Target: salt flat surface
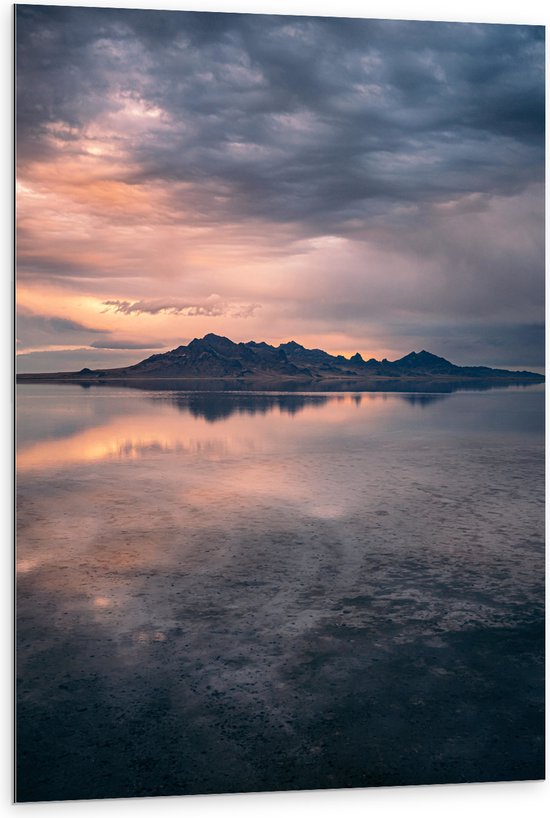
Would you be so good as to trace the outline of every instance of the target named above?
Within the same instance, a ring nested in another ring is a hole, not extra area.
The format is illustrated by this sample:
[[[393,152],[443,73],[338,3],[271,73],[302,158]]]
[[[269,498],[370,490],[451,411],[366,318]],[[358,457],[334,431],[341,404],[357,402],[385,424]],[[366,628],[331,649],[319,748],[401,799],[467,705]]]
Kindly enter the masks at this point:
[[[440,395],[377,394],[216,394],[38,385],[18,388],[18,716],[19,800],[34,800],[534,778],[544,775],[543,673],[544,625],[544,391],[538,387]]]

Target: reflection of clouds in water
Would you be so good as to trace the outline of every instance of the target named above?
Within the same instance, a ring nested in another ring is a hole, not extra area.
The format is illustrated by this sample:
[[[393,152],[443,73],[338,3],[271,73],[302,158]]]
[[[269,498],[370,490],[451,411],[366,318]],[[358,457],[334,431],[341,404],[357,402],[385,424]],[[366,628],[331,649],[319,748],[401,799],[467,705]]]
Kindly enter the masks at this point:
[[[51,467],[112,459],[136,460],[156,455],[177,454],[219,459],[232,455],[264,450],[267,442],[286,437],[295,439],[304,434],[305,425],[322,428],[327,424],[343,424],[357,407],[357,402],[353,395],[320,396],[220,395],[171,395],[168,401],[156,394],[153,408],[149,400],[129,401],[124,411],[98,425],[96,416],[90,415],[91,426],[79,432],[18,445],[17,470]],[[370,400],[362,404],[362,411],[368,411],[369,421],[386,411],[381,401]],[[301,429],[291,429],[292,420],[299,417]],[[215,435],[212,431],[213,421],[221,421]],[[284,423],[271,423],[274,416]]]
[[[167,413],[165,417],[159,417],[152,413],[118,418],[105,424],[65,438],[43,441],[19,449],[17,456],[17,467],[19,471],[35,468],[52,467],[113,459],[137,459],[156,454],[185,453],[198,454],[210,457],[220,457],[225,454],[232,441],[222,435],[216,439],[204,439],[190,435],[190,423],[186,424],[179,416]]]
[[[200,454],[208,456],[220,456],[227,453],[228,449],[227,442],[223,440],[202,441],[192,440],[185,444],[179,440],[171,444],[163,443],[157,440],[148,442],[128,440],[118,446],[118,450],[110,452],[110,456],[114,458],[120,458],[135,459],[144,457],[150,454],[160,454],[187,453]]]
[[[88,596],[113,600],[136,611],[141,605],[130,593],[131,577],[141,571],[146,587],[152,570],[207,556],[201,537],[208,541],[208,561],[222,564],[227,557],[224,543],[272,524],[273,509],[283,510],[297,527],[307,520],[347,525],[353,518],[372,531],[386,525],[382,512],[390,499],[392,509],[410,509],[388,525],[388,536],[408,530],[423,504],[430,503],[430,515],[422,530],[438,531],[448,520],[434,521],[436,512],[458,520],[471,505],[469,483],[449,494],[454,481],[446,474],[447,487],[439,489],[437,476],[429,476],[441,458],[426,459],[426,447],[436,433],[429,417],[411,431],[409,405],[391,395],[365,395],[358,406],[355,395],[339,395],[323,404],[321,413],[316,407],[304,408],[297,419],[278,414],[232,415],[214,431],[208,421],[178,412],[161,401],[141,415],[144,401],[132,401],[133,416],[118,417],[66,439],[45,441],[22,449],[20,466],[18,571],[21,575],[71,563],[87,574]],[[494,416],[494,395],[464,396],[456,414],[465,416],[482,401],[485,408],[480,420]],[[45,583],[55,587],[59,577],[51,573]],[[29,481],[23,479],[27,468],[35,468]],[[520,425],[521,416],[508,412]],[[148,621],[143,610],[137,619]],[[454,414],[446,412],[447,425]],[[527,395],[518,395],[524,405]],[[55,478],[47,471],[53,465]],[[425,418],[423,411],[413,417]]]
[[[25,447],[20,452],[41,467],[19,473],[19,564],[18,591],[22,695],[28,694],[30,728],[58,742],[59,706],[65,707],[71,751],[79,735],[92,736],[94,754],[115,737],[107,756],[114,765],[155,746],[162,766],[172,747],[179,770],[184,746],[218,745],[234,712],[240,727],[234,744],[222,745],[220,752],[232,757],[260,725],[272,724],[258,755],[280,735],[284,753],[293,730],[313,747],[320,746],[303,731],[310,722],[327,731],[326,715],[338,701],[368,703],[376,696],[381,714],[390,711],[410,677],[419,682],[413,702],[425,695],[427,679],[441,673],[439,655],[420,665],[417,645],[428,639],[443,651],[451,635],[494,626],[499,634],[538,617],[543,601],[543,451],[541,440],[510,435],[492,427],[496,408],[513,420],[515,434],[529,418],[529,395],[505,400],[489,395],[461,396],[417,409],[395,396],[341,396],[290,416],[277,412],[232,415],[215,426],[162,400],[138,399],[127,403],[127,414],[112,416],[78,434]],[[399,679],[388,686],[386,707],[381,690],[398,657]],[[479,714],[495,697],[492,675]],[[35,703],[41,699],[49,718],[35,721]],[[465,694],[459,685],[445,712]],[[448,668],[454,675],[458,658],[451,651]],[[428,730],[439,714],[429,711]],[[154,733],[160,718],[167,732]],[[543,394],[533,406],[542,412]],[[500,674],[502,654],[494,651]],[[198,727],[189,740],[185,729]]]
[[[347,431],[353,422],[367,424],[371,433],[401,414],[406,422],[414,422],[414,416],[408,415],[407,408],[432,410],[430,420],[437,420],[437,407],[448,395],[411,394],[386,392],[310,394],[295,393],[279,394],[274,393],[208,392],[199,393],[162,390],[155,392],[123,389],[88,390],[84,400],[78,387],[64,387],[58,394],[58,400],[67,404],[66,413],[75,415],[75,423],[58,425],[47,418],[59,416],[59,409],[47,390],[45,404],[35,402],[40,396],[36,387],[21,387],[18,411],[25,419],[25,428],[32,428],[32,416],[36,420],[34,433],[19,435],[17,468],[21,470],[114,459],[142,459],[155,454],[199,455],[213,458],[264,450],[274,440],[280,447],[283,435],[295,441],[298,435],[314,436],[314,429],[322,436],[327,426],[332,424]],[[216,424],[217,435],[212,435],[212,424]],[[426,423],[418,413],[417,422]],[[292,429],[294,421],[300,428]]]

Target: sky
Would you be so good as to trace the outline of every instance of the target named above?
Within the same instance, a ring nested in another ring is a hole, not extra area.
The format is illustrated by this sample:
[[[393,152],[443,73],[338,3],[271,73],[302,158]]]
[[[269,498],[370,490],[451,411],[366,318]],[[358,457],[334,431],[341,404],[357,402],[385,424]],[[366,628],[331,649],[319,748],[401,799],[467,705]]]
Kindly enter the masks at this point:
[[[125,365],[214,331],[238,341],[263,340],[277,344],[291,339],[335,353],[394,358],[425,348],[454,362],[541,370],[544,364],[544,28],[533,26],[439,23],[23,5],[17,7],[17,343],[19,372],[56,371]]]

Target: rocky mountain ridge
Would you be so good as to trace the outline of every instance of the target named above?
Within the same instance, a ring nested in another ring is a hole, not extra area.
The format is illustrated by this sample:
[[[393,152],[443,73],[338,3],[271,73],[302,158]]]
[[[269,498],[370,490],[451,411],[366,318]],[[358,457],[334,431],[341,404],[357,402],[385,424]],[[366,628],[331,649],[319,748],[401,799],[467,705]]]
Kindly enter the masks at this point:
[[[78,372],[56,373],[45,375],[20,375],[17,380],[52,379],[106,380],[115,379],[162,379],[190,378],[264,380],[273,378],[299,380],[340,379],[368,380],[375,379],[510,379],[534,382],[543,382],[545,377],[532,372],[495,369],[483,366],[458,366],[425,350],[410,353],[395,361],[370,359],[366,360],[357,352],[348,359],[342,355],[332,355],[321,349],[308,349],[295,341],[282,343],[275,347],[265,342],[248,341],[236,343],[225,337],[210,333],[203,337],[164,353],[154,354],[134,365],[115,369],[92,370],[85,368]]]

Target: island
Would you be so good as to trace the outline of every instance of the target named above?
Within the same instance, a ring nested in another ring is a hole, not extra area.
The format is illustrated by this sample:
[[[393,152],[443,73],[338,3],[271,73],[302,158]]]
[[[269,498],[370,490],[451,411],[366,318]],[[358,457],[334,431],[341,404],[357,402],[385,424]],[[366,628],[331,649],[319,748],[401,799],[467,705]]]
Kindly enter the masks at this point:
[[[320,349],[308,349],[294,340],[274,346],[262,341],[234,342],[226,337],[211,333],[167,352],[155,354],[133,365],[117,368],[94,370],[85,368],[77,372],[33,373],[17,374],[18,383],[56,382],[65,381],[89,384],[95,383],[170,380],[217,380],[260,385],[268,385],[273,382],[324,384],[351,382],[357,387],[368,383],[409,384],[460,382],[464,384],[522,384],[543,383],[544,376],[535,372],[498,369],[485,366],[458,366],[443,358],[426,351],[412,352],[395,361],[370,359],[366,360],[358,352],[349,358],[342,355],[332,355]]]

